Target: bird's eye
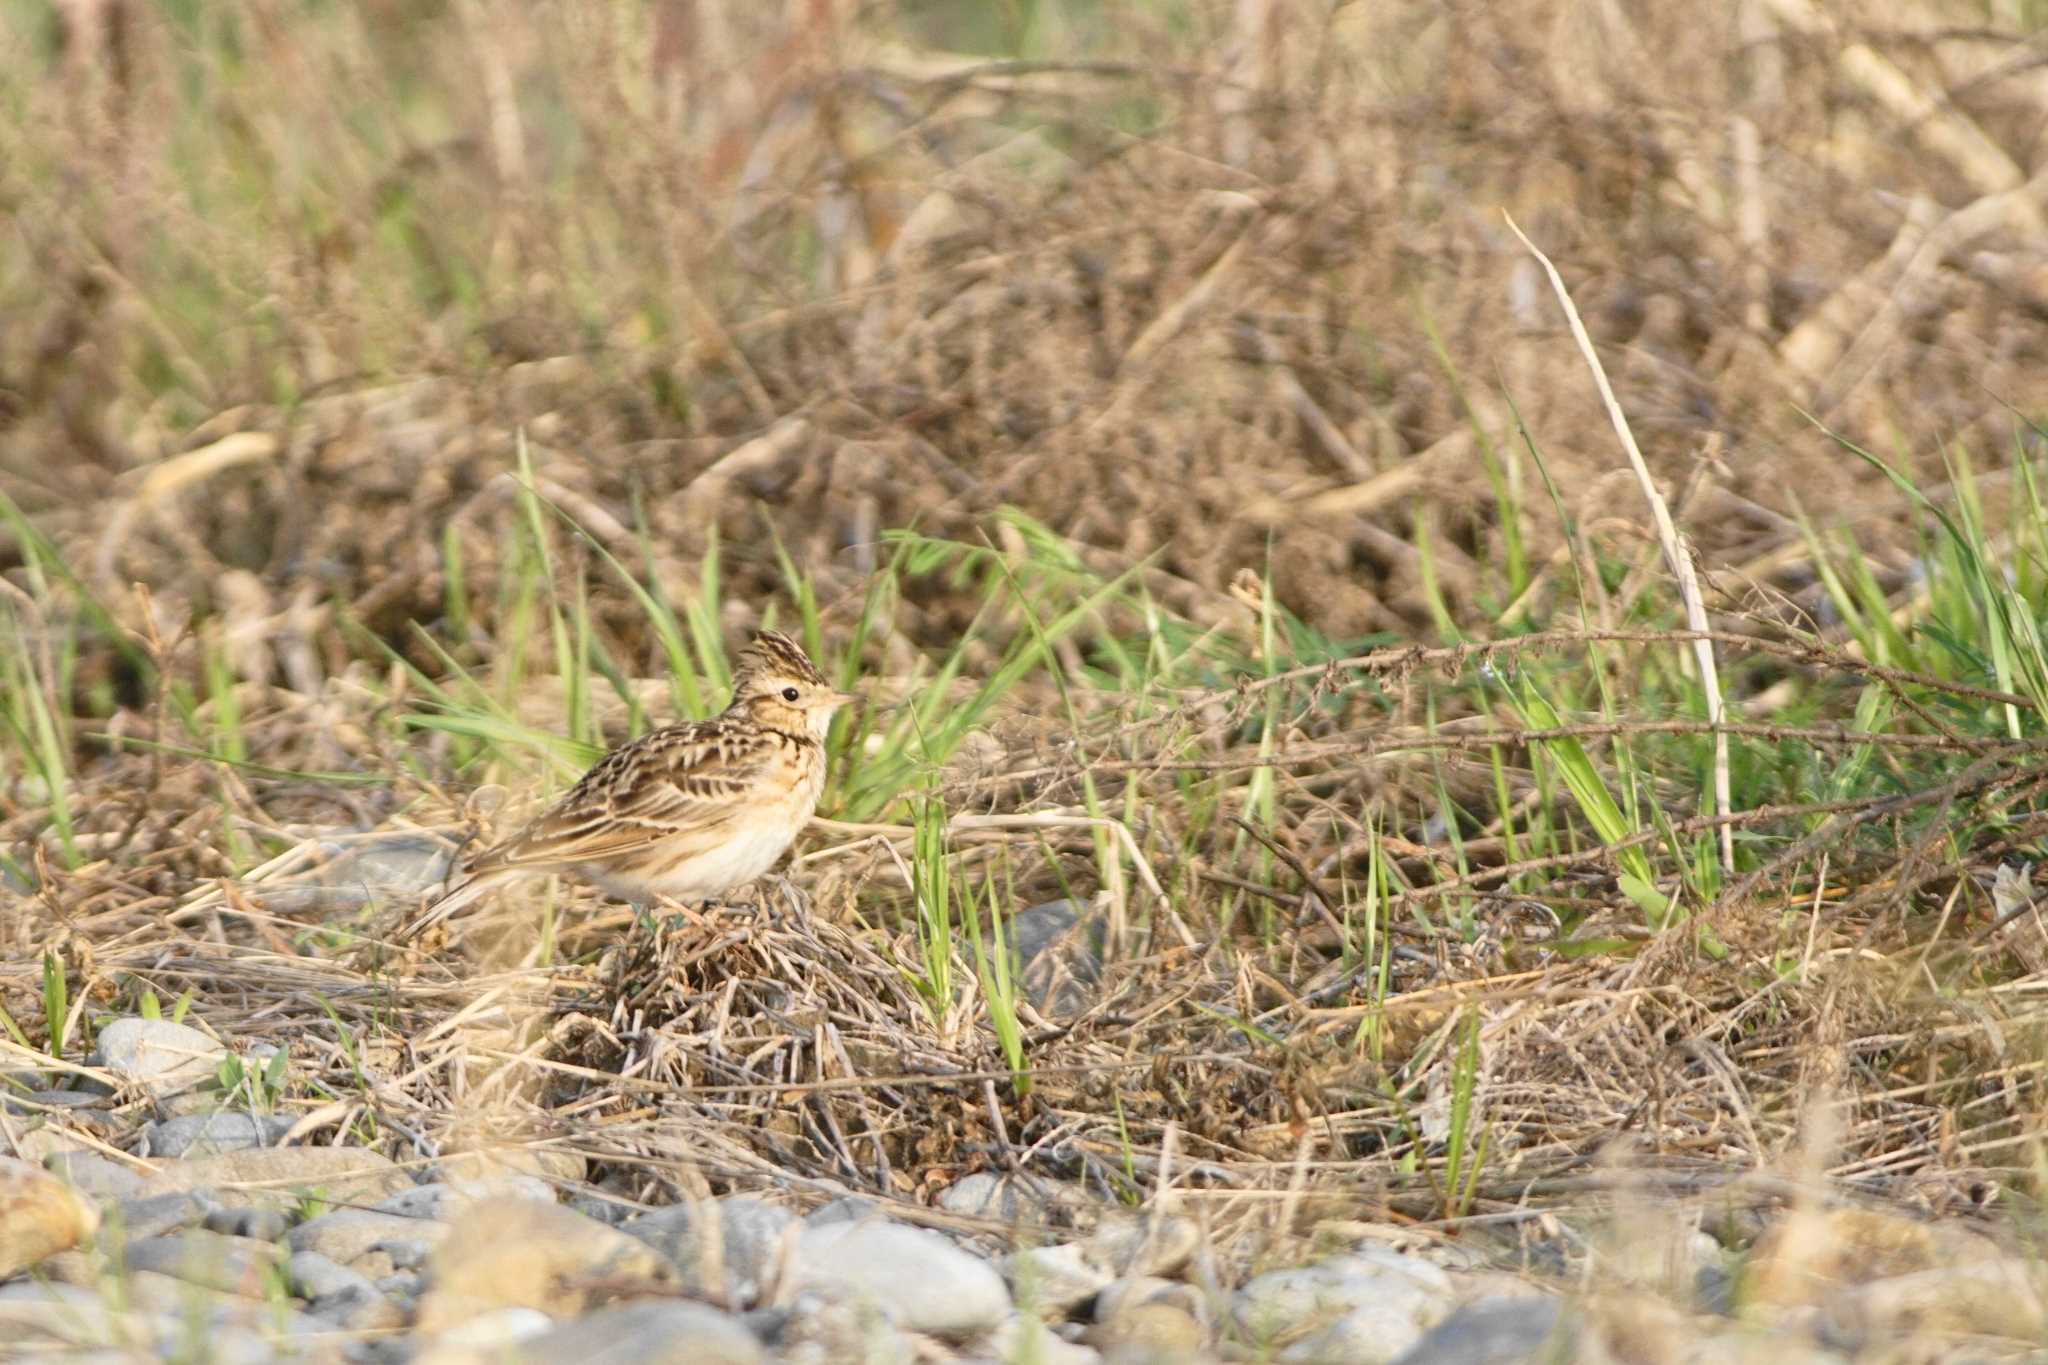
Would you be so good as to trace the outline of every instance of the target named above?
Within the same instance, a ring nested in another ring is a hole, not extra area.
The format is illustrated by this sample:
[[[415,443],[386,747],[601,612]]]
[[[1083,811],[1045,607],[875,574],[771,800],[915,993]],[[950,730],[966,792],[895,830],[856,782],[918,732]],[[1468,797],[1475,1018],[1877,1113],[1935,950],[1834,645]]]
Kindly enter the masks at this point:
[[[783,689],[781,695],[786,702],[793,703],[797,702],[800,696],[799,691],[796,687],[792,686]]]

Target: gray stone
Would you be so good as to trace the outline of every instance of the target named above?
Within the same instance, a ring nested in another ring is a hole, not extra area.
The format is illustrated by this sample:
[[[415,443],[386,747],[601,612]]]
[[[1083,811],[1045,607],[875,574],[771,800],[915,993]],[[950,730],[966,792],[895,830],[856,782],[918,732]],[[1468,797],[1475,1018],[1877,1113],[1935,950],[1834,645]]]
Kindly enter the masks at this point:
[[[368,840],[356,836],[309,878],[329,886],[349,888],[361,893],[381,894],[392,892],[407,896],[445,880],[455,857],[445,840],[433,836],[394,831]]]
[[[519,1343],[514,1357],[522,1365],[760,1365],[766,1358],[756,1337],[737,1319],[701,1304],[682,1302],[648,1302],[595,1310],[577,1320]]]
[[[273,1274],[281,1267],[283,1258],[277,1247],[270,1243],[195,1230],[130,1243],[123,1254],[124,1265],[132,1272],[153,1272],[224,1293],[250,1297],[264,1296],[274,1286]]]
[[[432,1182],[403,1190],[373,1205],[376,1211],[406,1217],[447,1222],[463,1210],[473,1205],[495,1199],[524,1199],[545,1203],[556,1202],[555,1189],[545,1181],[532,1175],[501,1175],[488,1177]]]
[[[11,1112],[31,1113],[53,1109],[69,1111],[96,1110],[104,1108],[110,1102],[106,1095],[93,1091],[46,1088],[38,1088],[18,1097],[9,1096],[6,1100],[0,1100],[0,1107],[6,1107]],[[17,1110],[13,1103],[15,1097],[24,1102]]]
[[[205,1358],[210,1365],[276,1365],[279,1353],[263,1333],[246,1328],[234,1327],[210,1327],[205,1333]],[[160,1339],[159,1346],[160,1351],[168,1344]],[[180,1338],[174,1332],[172,1342]]]
[[[282,1211],[265,1208],[235,1208],[223,1207],[210,1211],[201,1223],[207,1230],[223,1234],[273,1242],[283,1238],[290,1222]]]
[[[56,1305],[68,1311],[104,1312],[105,1304],[103,1294],[98,1288],[72,1284],[43,1282],[32,1278],[22,1278],[0,1283],[0,1305]]]
[[[214,1084],[199,1086],[176,1094],[154,1097],[154,1110],[156,1118],[163,1119],[210,1116],[221,1113],[223,1102],[235,1102],[236,1096],[225,1096],[217,1087],[219,1079],[216,1075]]]
[[[1072,1185],[1013,1175],[996,1175],[991,1171],[973,1171],[940,1191],[934,1202],[946,1212],[967,1218],[986,1218],[1014,1226],[1048,1227],[1064,1221],[1066,1212],[1095,1202]]]
[[[295,918],[319,918],[357,911],[367,904],[413,904],[421,891],[445,881],[454,855],[444,841],[428,836],[399,832],[368,840],[331,841],[322,844],[329,861],[289,882],[264,886],[259,899],[268,910]]]
[[[1010,1315],[1010,1296],[1002,1278],[991,1266],[935,1233],[884,1221],[805,1226],[797,1247],[794,1278],[797,1290],[842,1287],[870,1296],[904,1329],[958,1341],[991,1330]]]
[[[418,1300],[423,1288],[423,1275],[417,1271],[409,1270],[384,1275],[376,1278],[374,1284],[378,1291],[397,1302],[411,1304]]]
[[[101,1295],[93,1292],[91,1303],[14,1300],[4,1313],[8,1344],[25,1346],[23,1354],[8,1354],[6,1359],[61,1360],[66,1365],[146,1365],[165,1360],[204,1360],[210,1365],[270,1365],[278,1356],[257,1332],[247,1329],[162,1311],[111,1312]],[[24,1341],[29,1334],[39,1334],[48,1340]],[[195,1352],[195,1343],[203,1343],[203,1353]]]
[[[209,1216],[222,1208],[207,1191],[181,1191],[168,1194],[119,1201],[111,1219],[129,1240],[153,1237],[202,1225]]]
[[[419,1327],[427,1333],[442,1331],[487,1311],[505,1307],[531,1307],[561,1317],[574,1317],[595,1303],[676,1293],[681,1282],[675,1266],[658,1251],[639,1240],[564,1207],[527,1200],[497,1200],[471,1207],[460,1215],[432,1255],[431,1286],[419,1302]]]
[[[124,1290],[133,1306],[156,1312],[185,1312],[192,1314],[217,1308],[229,1300],[241,1301],[244,1297],[204,1286],[177,1276],[146,1269],[130,1269],[125,1277]],[[164,1243],[171,1239],[155,1239]]]
[[[1006,1177],[990,1172],[973,1172],[961,1177],[939,1193],[933,1202],[944,1211],[967,1217],[986,1217],[1012,1223],[1022,1220],[1023,1200],[1014,1182]]]
[[[918,1357],[912,1342],[897,1330],[886,1311],[868,1295],[850,1291],[801,1292],[785,1307],[748,1314],[745,1321],[773,1347],[774,1358],[783,1365],[908,1365]]]
[[[156,1096],[173,1095],[212,1080],[227,1053],[223,1046],[197,1029],[163,1019],[127,1017],[114,1020],[101,1030],[89,1062]]]
[[[1562,1355],[1556,1353],[1569,1342],[1560,1335],[1560,1312],[1555,1299],[1515,1297],[1478,1300],[1457,1310],[1397,1358],[1396,1365],[1535,1365],[1555,1359],[1576,1359],[1576,1350],[1566,1349]]]
[[[287,1116],[267,1116],[236,1112],[215,1112],[154,1121],[144,1126],[137,1152],[139,1156],[172,1158],[274,1146],[292,1128],[293,1120]]]
[[[276,1292],[278,1280],[270,1278],[262,1295],[246,1295],[219,1290],[196,1282],[147,1270],[134,1270],[125,1279],[130,1303],[147,1311],[169,1315],[179,1322],[184,1333],[183,1344],[175,1348],[172,1358],[189,1359],[193,1353],[191,1336],[196,1323],[207,1332],[235,1329],[252,1331],[271,1341],[283,1336],[314,1337],[332,1333],[332,1327],[283,1302]]]
[[[1450,1312],[1453,1288],[1444,1270],[1416,1257],[1371,1247],[1309,1267],[1268,1273],[1251,1280],[1235,1296],[1231,1313],[1240,1331],[1256,1346],[1310,1338],[1282,1356],[1287,1361],[1387,1361],[1399,1354]]]
[[[1100,918],[1091,913],[1084,916],[1072,900],[1058,900],[1017,912],[1008,925],[1021,967],[1020,979],[1034,1008],[1050,1016],[1072,1015],[1085,1010],[1100,992],[1102,928]]]
[[[142,1196],[149,1181],[148,1174],[133,1167],[92,1153],[76,1152],[54,1153],[43,1162],[45,1168],[84,1194],[99,1200],[124,1200]]]
[[[310,1198],[369,1203],[415,1184],[410,1175],[381,1153],[359,1148],[315,1147],[278,1147],[224,1153],[165,1163],[148,1179],[146,1193],[211,1187],[223,1203],[295,1210]]]
[[[0,1067],[0,1108],[12,1113],[21,1112],[8,1107],[17,1096],[32,1093],[39,1089],[50,1086],[53,1077],[43,1071],[30,1068]]]
[[[1192,1219],[1152,1212],[1134,1216],[1119,1212],[1106,1215],[1098,1229],[1084,1242],[1091,1259],[1114,1275],[1170,1275],[1186,1265],[1201,1244],[1200,1229]]]
[[[603,1197],[586,1192],[574,1196],[565,1201],[567,1206],[587,1217],[610,1226],[619,1227],[646,1215],[646,1211],[616,1199]]]
[[[332,1339],[333,1327],[269,1296],[253,1297],[224,1293],[191,1282],[139,1269],[128,1274],[125,1289],[128,1302],[162,1325],[152,1340],[156,1355],[144,1359],[269,1362],[277,1360],[281,1346],[311,1348],[293,1355],[297,1361],[336,1361],[339,1352],[321,1341]]]
[[[374,1282],[380,1282],[386,1278],[397,1274],[418,1272],[410,1270],[401,1272],[394,1266],[390,1257],[379,1244],[350,1262],[349,1266]]]
[[[403,1325],[405,1316],[402,1310],[359,1273],[315,1252],[294,1252],[284,1264],[286,1283],[294,1294],[308,1300],[307,1312],[344,1330],[358,1332],[389,1330]]]
[[[166,1340],[174,1321],[166,1315],[109,1312],[102,1303],[90,1306],[50,1300],[10,1299],[4,1305],[5,1334],[10,1346],[20,1346],[20,1353],[7,1355],[7,1360],[60,1361],[65,1365],[151,1365],[170,1357],[150,1348],[153,1341]]]
[[[1003,1362],[1030,1361],[1037,1365],[1094,1365],[1102,1359],[1094,1348],[1064,1340],[1034,1313],[1013,1313],[997,1326],[978,1346],[977,1355],[986,1355]]]
[[[0,1331],[6,1344],[0,1355],[10,1361],[106,1362],[121,1365],[149,1365],[160,1357],[147,1346],[166,1337],[176,1321],[169,1315],[132,1309],[115,1312],[102,1288],[21,1280],[0,1286]]]
[[[1385,1307],[1357,1307],[1284,1349],[1277,1358],[1284,1365],[1387,1365],[1421,1338],[1427,1330],[1400,1304]]]
[[[796,1223],[794,1216],[781,1207],[752,1199],[736,1197],[718,1200],[676,1204],[621,1224],[619,1230],[653,1248],[674,1263],[690,1293],[716,1294],[735,1309],[757,1303],[776,1264],[786,1231]],[[709,1267],[705,1265],[706,1240],[716,1226],[717,1246],[723,1265],[722,1284],[708,1284]]]
[[[1047,1227],[1064,1224],[1074,1211],[1097,1206],[1097,1202],[1076,1186],[1033,1177],[977,1172],[964,1176],[939,1193],[934,1203],[947,1212],[999,1221],[1012,1226]]]
[[[426,1238],[391,1238],[380,1241],[371,1248],[371,1253],[380,1255],[390,1269],[383,1273],[417,1271],[427,1265],[442,1237],[435,1236]]]
[[[309,1301],[306,1310],[308,1314],[348,1333],[388,1332],[403,1327],[407,1320],[406,1310],[367,1284],[362,1290],[345,1292],[332,1297]]]
[[[1184,1282],[1151,1276],[1134,1276],[1114,1280],[1097,1295],[1093,1308],[1093,1318],[1099,1324],[1110,1323],[1122,1315],[1145,1305],[1165,1303],[1177,1308],[1186,1314],[1206,1332],[1210,1324],[1211,1312],[1208,1300],[1196,1286]]]
[[[1721,1316],[1731,1316],[1736,1312],[1738,1281],[1736,1274],[1722,1266],[1703,1266],[1695,1276],[1693,1287],[1694,1302],[1701,1311]]]
[[[418,1243],[423,1249],[409,1264],[416,1265],[424,1258],[424,1249],[437,1244],[448,1235],[449,1224],[353,1208],[330,1212],[292,1228],[285,1238],[292,1252],[313,1251],[345,1266],[372,1251],[398,1245],[408,1248]],[[390,1262],[395,1267],[401,1264],[395,1255]]]
[[[93,1150],[94,1144],[67,1122],[36,1119],[12,1126],[11,1157],[34,1166],[45,1167],[50,1158],[59,1154]]]
[[[1068,898],[1039,904],[1015,913],[1009,921],[1010,940],[1019,964],[1027,967],[1065,934],[1079,925],[1082,915],[1076,903]]]
[[[1122,1303],[1110,1314],[1089,1331],[1090,1342],[1118,1362],[1177,1362],[1189,1359],[1202,1350],[1209,1338],[1204,1318],[1172,1299],[1157,1299]]]
[[[112,1311],[103,1291],[64,1285],[45,1285],[23,1282],[0,1287],[0,1321],[7,1346],[5,1360],[54,1360],[69,1365],[150,1365],[157,1360],[192,1359],[191,1338],[205,1334],[206,1324],[181,1323],[176,1314],[143,1310]],[[182,1352],[175,1342],[182,1325],[187,1339]],[[219,1358],[209,1352],[204,1358],[210,1362]]]
[[[1048,1316],[1064,1316],[1079,1305],[1089,1301],[1110,1283],[1112,1277],[1092,1260],[1083,1244],[1071,1243],[1056,1246],[1021,1249],[1004,1259],[1004,1273],[1014,1298],[1019,1304]]]
[[[877,1214],[880,1208],[872,1199],[848,1195],[836,1198],[814,1210],[804,1218],[807,1225],[824,1225],[832,1223],[857,1222]]]
[[[299,1251],[290,1254],[283,1264],[287,1286],[294,1295],[310,1300],[327,1298],[359,1290],[375,1291],[369,1280],[358,1272],[317,1252]]]

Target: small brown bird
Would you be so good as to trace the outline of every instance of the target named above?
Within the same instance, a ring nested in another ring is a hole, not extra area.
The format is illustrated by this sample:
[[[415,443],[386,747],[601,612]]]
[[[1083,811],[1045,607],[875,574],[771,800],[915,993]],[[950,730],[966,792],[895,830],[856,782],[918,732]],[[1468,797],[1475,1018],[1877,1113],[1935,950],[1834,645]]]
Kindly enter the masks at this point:
[[[653,898],[710,899],[758,878],[773,866],[814,812],[826,775],[824,741],[833,713],[857,697],[834,689],[797,644],[782,634],[764,630],[738,656],[732,703],[720,716],[658,729],[607,754],[555,804],[514,836],[472,857],[459,881],[393,935],[401,944],[499,886],[526,875],[566,873],[596,885],[615,897],[643,905]]]

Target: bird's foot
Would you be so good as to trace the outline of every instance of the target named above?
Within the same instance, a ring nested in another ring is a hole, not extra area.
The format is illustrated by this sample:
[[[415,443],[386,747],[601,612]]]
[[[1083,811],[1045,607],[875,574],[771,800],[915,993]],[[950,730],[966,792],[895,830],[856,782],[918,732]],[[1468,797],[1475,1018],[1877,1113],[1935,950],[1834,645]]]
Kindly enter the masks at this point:
[[[679,941],[690,917],[688,908],[664,897],[654,897],[647,900],[629,902],[632,913],[632,931],[607,954],[616,964],[617,979],[621,986],[629,981],[664,977],[672,949]]]
[[[810,897],[788,876],[776,876],[771,884],[775,897],[768,895],[768,887],[764,886],[759,899],[759,908],[764,918],[772,917],[775,898],[779,898],[790,922],[800,924],[809,920],[811,907]]]
[[[607,949],[604,955],[612,964],[617,982],[621,983],[639,974],[659,952],[660,930],[650,906],[644,901],[629,902],[632,913],[632,931],[621,940]]]

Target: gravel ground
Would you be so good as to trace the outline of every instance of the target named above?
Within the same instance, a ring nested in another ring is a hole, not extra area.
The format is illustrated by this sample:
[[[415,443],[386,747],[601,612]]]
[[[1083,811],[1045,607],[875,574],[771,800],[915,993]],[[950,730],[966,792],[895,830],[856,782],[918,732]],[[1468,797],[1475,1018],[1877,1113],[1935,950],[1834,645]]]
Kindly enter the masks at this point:
[[[227,1110],[212,1084],[224,1054],[206,1033],[165,1020],[121,1019],[102,1029],[93,1064],[123,1087],[59,1089],[56,1074],[13,1073],[19,1093],[0,1110],[15,1158],[0,1158],[0,1321],[24,1358],[210,1361],[486,1362],[1163,1362],[1237,1360],[1423,1365],[1532,1361],[1865,1361],[2034,1359],[2045,1324],[2036,1266],[1968,1217],[1940,1219],[1802,1195],[1795,1187],[1732,1178],[1706,1200],[1615,1196],[1600,1206],[1472,1221],[1458,1233],[1324,1215],[1309,1240],[1225,1253],[1184,1210],[1105,1205],[1077,1188],[974,1173],[937,1192],[929,1205],[731,1195],[648,1210],[625,1203],[567,1163],[528,1150],[470,1151],[411,1168],[371,1150],[297,1145],[291,1118]],[[918,1223],[1012,1230],[961,1234]]]

